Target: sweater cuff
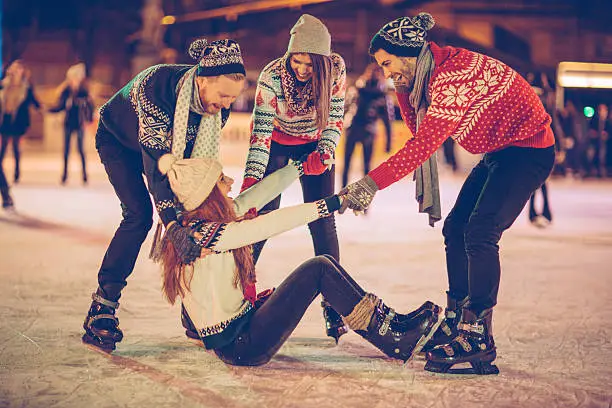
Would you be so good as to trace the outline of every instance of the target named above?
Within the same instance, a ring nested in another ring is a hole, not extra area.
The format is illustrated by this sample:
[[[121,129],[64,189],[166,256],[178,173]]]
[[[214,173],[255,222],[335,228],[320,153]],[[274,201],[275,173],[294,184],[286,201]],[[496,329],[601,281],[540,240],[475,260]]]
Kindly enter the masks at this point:
[[[330,214],[340,209],[341,205],[341,201],[337,194],[324,199],[327,209]]]
[[[379,166],[368,173],[368,176],[377,184],[379,191],[387,187],[397,181],[396,177],[384,163]]]

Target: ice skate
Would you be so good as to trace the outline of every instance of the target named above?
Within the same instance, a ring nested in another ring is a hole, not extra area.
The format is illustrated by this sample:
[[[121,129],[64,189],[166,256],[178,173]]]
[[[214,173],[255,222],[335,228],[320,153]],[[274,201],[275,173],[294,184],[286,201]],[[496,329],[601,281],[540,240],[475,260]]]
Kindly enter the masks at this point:
[[[323,314],[325,321],[326,331],[326,335],[333,338],[337,345],[340,337],[348,332],[348,329],[345,324],[341,317],[331,306],[327,301],[323,300],[321,303],[323,310]]]
[[[422,351],[426,352],[431,350],[438,345],[450,343],[457,334],[457,326],[461,318],[461,311],[463,306],[467,301],[467,297],[461,300],[457,300],[454,298],[447,292],[447,306],[445,310],[444,316],[439,327],[434,334],[430,341],[424,346]]]
[[[122,340],[123,334],[119,326],[119,321],[115,314],[116,309],[119,307],[119,303],[111,301],[102,297],[99,293],[92,293],[92,303],[83,325],[85,332],[82,337],[83,344],[95,347],[99,350],[109,353],[116,349],[116,344]]]
[[[459,333],[450,343],[438,346],[427,352],[425,370],[437,373],[464,374],[476,374],[480,375],[499,374],[499,369],[491,363],[496,359],[496,349],[492,333],[492,309],[487,309],[477,315],[468,309],[464,309],[462,318],[458,328]],[[453,368],[456,364],[468,363],[472,368]]]
[[[439,314],[431,310],[425,310],[409,320],[405,319],[400,323],[394,310],[386,305],[379,299],[369,293],[346,318],[350,327],[359,327],[359,323],[354,322],[353,316],[358,316],[364,308],[364,304],[374,301],[375,306],[369,322],[365,330],[356,329],[355,331],[371,343],[389,357],[401,360],[405,363],[411,360],[414,355],[420,352],[423,346],[428,342],[440,323]]]

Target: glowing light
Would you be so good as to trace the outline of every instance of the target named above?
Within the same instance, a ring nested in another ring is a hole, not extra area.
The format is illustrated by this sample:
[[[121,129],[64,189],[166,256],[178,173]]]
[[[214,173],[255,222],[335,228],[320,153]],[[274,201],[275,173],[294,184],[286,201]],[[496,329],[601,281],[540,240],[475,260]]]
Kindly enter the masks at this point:
[[[585,106],[583,110],[584,116],[587,118],[592,118],[594,115],[595,111],[593,107],[589,106]]]
[[[592,63],[570,62],[561,62],[558,68],[557,81],[562,87],[579,88],[612,88],[612,64]]]
[[[161,24],[164,25],[170,25],[175,23],[176,21],[176,20],[175,16],[169,15],[162,17]]]

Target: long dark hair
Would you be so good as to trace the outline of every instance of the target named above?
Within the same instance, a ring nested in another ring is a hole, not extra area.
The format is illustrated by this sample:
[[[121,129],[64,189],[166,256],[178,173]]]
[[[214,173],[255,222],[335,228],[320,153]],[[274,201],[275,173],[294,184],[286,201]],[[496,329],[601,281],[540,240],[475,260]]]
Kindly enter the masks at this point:
[[[186,290],[190,290],[190,285],[194,270],[181,263],[176,251],[172,244],[169,240],[165,239],[161,260],[163,271],[162,290],[164,295],[171,304],[175,303],[177,297],[184,296]],[[209,222],[226,222],[240,221],[234,210],[231,200],[224,196],[216,184],[207,199],[195,210],[184,213],[182,221],[186,224],[198,220],[205,220]],[[244,290],[248,285],[255,283],[255,271],[251,245],[232,250],[237,270],[234,275],[234,285]]]
[[[332,82],[332,67],[331,58],[323,55],[309,53],[312,62],[313,70],[312,83],[314,102],[317,113],[316,122],[317,128],[321,130],[327,127],[329,116],[331,100]]]

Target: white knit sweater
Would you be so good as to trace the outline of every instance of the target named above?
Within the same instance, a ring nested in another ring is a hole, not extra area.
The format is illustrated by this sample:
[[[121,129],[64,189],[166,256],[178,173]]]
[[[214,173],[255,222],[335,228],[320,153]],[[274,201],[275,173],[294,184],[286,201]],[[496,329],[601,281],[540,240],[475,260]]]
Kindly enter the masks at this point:
[[[206,348],[216,348],[232,333],[223,334],[229,326],[230,331],[235,331],[240,319],[248,315],[253,309],[251,302],[245,299],[241,289],[233,284],[236,267],[232,250],[257,242],[329,215],[324,199],[320,201],[282,208],[249,220],[228,223],[206,222],[198,225],[196,230],[205,236],[204,246],[216,252],[197,260],[194,264],[190,289],[182,299],[184,305],[191,320],[198,329]],[[298,170],[290,164],[265,178],[259,183],[239,195],[234,201],[236,211],[239,216],[254,208],[258,210],[274,198],[299,177]]]

